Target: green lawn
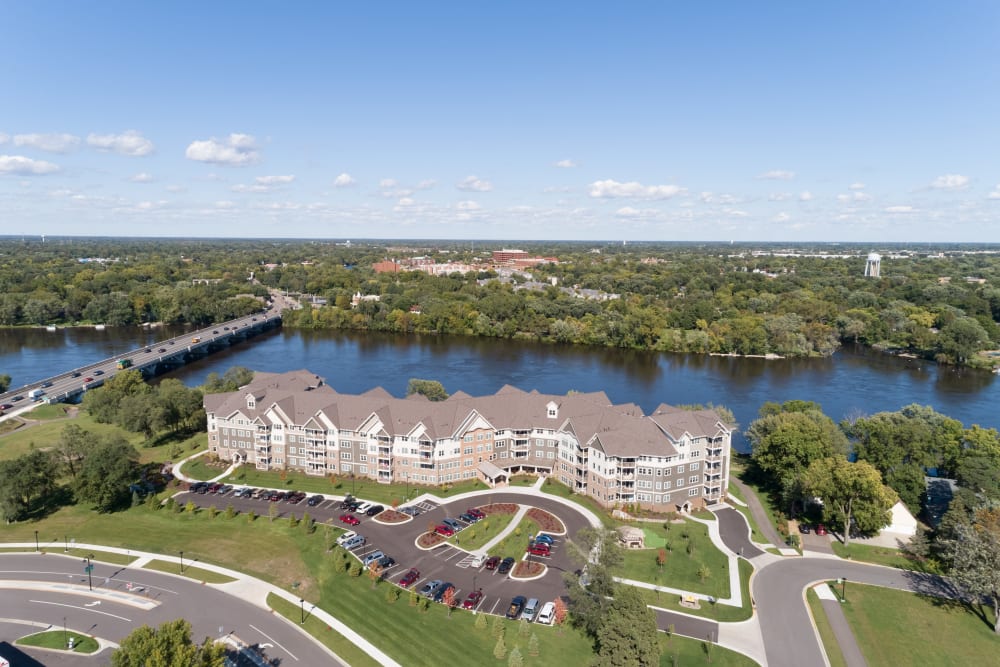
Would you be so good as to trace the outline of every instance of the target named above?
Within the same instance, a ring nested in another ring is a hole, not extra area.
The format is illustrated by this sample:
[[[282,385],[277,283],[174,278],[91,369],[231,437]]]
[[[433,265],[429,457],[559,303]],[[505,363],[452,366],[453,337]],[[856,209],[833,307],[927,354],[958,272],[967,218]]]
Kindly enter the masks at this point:
[[[219,476],[225,472],[228,467],[211,466],[206,463],[204,455],[195,459],[186,462],[181,469],[184,475],[193,479],[201,481],[206,481]]]
[[[573,493],[572,489],[553,478],[549,478],[541,487],[542,491],[545,493],[562,497],[570,500],[593,512],[602,522],[607,527],[612,528],[620,524],[611,517],[608,510],[603,507],[592,498],[581,494]]]
[[[865,562],[873,563],[906,570],[928,571],[927,565],[910,559],[897,549],[853,543],[845,547],[839,540],[834,539],[830,541],[834,552],[840,557]]]
[[[830,667],[848,667],[841,651],[820,600],[811,587],[807,591],[807,601],[828,658],[830,662]]]
[[[226,483],[284,489],[293,489],[311,493],[321,493],[337,495],[351,494],[357,497],[391,506],[393,502],[404,503],[409,491],[409,498],[414,498],[426,492],[445,498],[471,491],[489,489],[487,485],[478,480],[469,480],[449,485],[446,491],[439,486],[420,486],[413,484],[381,484],[372,480],[337,477],[334,484],[326,477],[312,476],[296,472],[287,472],[283,480],[280,472],[257,470],[248,466],[244,466],[225,479]]]
[[[378,667],[379,663],[372,658],[341,634],[313,615],[307,616],[304,624],[301,623],[302,613],[302,608],[270,592],[267,597],[267,604],[278,613],[294,623],[301,624],[306,631],[334,652],[352,667]]]
[[[529,537],[535,535],[539,529],[537,524],[525,516],[518,524],[515,529],[496,545],[490,549],[490,555],[500,556],[502,558],[509,556],[519,560],[524,556],[527,548]]]
[[[472,525],[450,538],[449,541],[456,544],[469,551],[477,550],[499,534],[502,530],[508,526],[514,515],[497,514],[488,516],[481,521]]]
[[[706,642],[679,636],[667,637],[666,633],[659,633],[661,653],[659,665],[663,667],[684,667],[692,665],[709,665],[723,667],[756,667],[757,663],[748,657],[717,645],[708,646]]]
[[[622,549],[624,564],[616,574],[624,578],[721,597],[728,597],[729,591],[727,558],[710,540],[707,526],[689,520],[683,524],[672,524],[669,532],[661,524],[647,523],[639,524],[644,531],[653,533],[659,540],[667,543],[667,557],[662,572],[657,562],[658,549]],[[703,582],[698,575],[698,570],[703,563],[710,569],[710,576]]]
[[[740,574],[743,605],[740,607],[702,602],[700,609],[691,609],[680,604],[680,596],[675,594],[662,592],[641,588],[637,588],[647,604],[649,605],[724,622],[735,622],[747,620],[752,617],[752,608],[750,602],[749,580],[754,568],[748,561],[740,559]]]
[[[510,478],[509,483],[512,486],[530,487],[537,482],[538,477],[534,475],[515,475]]]
[[[40,404],[29,412],[21,415],[23,418],[31,420],[48,420],[65,418],[72,406],[62,403],[55,403],[51,404]]]
[[[180,569],[180,563],[176,563],[162,560],[153,560],[142,566],[142,568],[168,573],[181,575],[201,582],[220,584],[234,582],[234,578],[209,570],[191,565],[186,559],[184,564],[183,573]]]
[[[977,605],[975,612],[961,603],[881,587],[849,584],[846,593],[847,602],[842,607],[868,664],[874,667],[904,665],[966,666],[986,664],[1000,652],[1000,638],[992,631],[993,613],[991,608]],[[985,620],[975,613],[985,614]]]
[[[73,652],[78,653],[90,654],[98,650],[99,646],[98,642],[90,637],[73,631],[53,630],[27,636],[17,640],[15,644],[20,645],[63,650],[68,650],[68,644],[69,638],[73,638],[74,644]]]

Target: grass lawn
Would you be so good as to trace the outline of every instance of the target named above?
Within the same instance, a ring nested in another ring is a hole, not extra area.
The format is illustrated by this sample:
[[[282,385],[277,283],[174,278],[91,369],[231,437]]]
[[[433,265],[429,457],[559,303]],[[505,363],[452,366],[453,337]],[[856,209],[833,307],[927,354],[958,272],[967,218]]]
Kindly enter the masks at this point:
[[[153,560],[144,565],[143,568],[172,574],[176,574],[207,583],[229,583],[236,580],[234,578],[209,570],[190,565],[186,558],[185,560],[183,572],[180,571],[180,564],[161,560]]]
[[[311,615],[306,618],[305,623],[301,624],[302,609],[298,606],[270,592],[267,598],[267,604],[278,613],[294,623],[302,625],[307,632],[333,651],[352,667],[376,667],[380,664],[373,659],[358,647],[318,618]]]
[[[450,538],[449,541],[458,545],[467,550],[473,551],[481,547],[492,539],[508,526],[514,515],[494,514],[487,517],[481,521],[472,525]]]
[[[20,645],[63,650],[68,650],[68,644],[69,638],[73,638],[74,644],[73,652],[78,653],[90,654],[98,650],[99,646],[98,642],[90,637],[73,631],[53,630],[27,636],[16,641],[15,645]]]
[[[898,549],[854,543],[845,547],[839,540],[833,539],[830,544],[838,557],[883,565],[906,570],[930,571],[924,564],[911,560],[904,555]]]
[[[225,479],[226,483],[282,489],[293,489],[311,493],[321,493],[337,495],[351,494],[359,498],[376,502],[389,506],[395,501],[401,504],[405,502],[408,489],[410,499],[427,492],[445,498],[471,491],[488,489],[487,485],[477,480],[469,480],[453,484],[445,490],[438,486],[420,486],[413,484],[381,484],[371,480],[358,478],[354,480],[337,476],[334,484],[326,477],[313,476],[295,472],[287,472],[284,480],[280,472],[257,470],[248,466],[244,466]]]
[[[721,597],[728,597],[729,593],[727,558],[710,541],[707,526],[694,522],[686,522],[682,524],[673,524],[668,532],[661,524],[641,523],[642,530],[653,533],[668,544],[666,564],[661,571],[657,563],[658,549],[622,549],[624,564],[616,573],[620,577]],[[702,563],[710,569],[710,576],[704,581],[697,575]]]
[[[986,664],[1000,652],[1000,638],[992,631],[993,611],[988,607],[975,607],[987,616],[985,621],[964,604],[881,587],[852,584],[847,587],[847,603],[842,606],[865,658],[871,667],[905,665],[964,666]]]
[[[490,549],[490,556],[496,555],[502,558],[510,556],[520,561],[527,549],[529,537],[536,534],[539,529],[538,525],[530,519],[524,517],[511,533],[495,546]]]
[[[807,601],[829,661],[831,667],[848,667],[841,651],[820,600],[811,587],[807,591]]]
[[[511,486],[516,486],[529,487],[536,483],[538,477],[534,475],[515,475],[510,478],[509,482]]]
[[[602,522],[607,527],[612,528],[620,524],[611,517],[608,510],[604,508],[591,497],[580,494],[573,493],[571,489],[557,480],[550,478],[540,487],[544,493],[562,497],[570,500],[593,512]]]
[[[757,667],[757,663],[748,657],[717,645],[709,646],[706,642],[679,636],[668,637],[664,632],[659,633],[661,653],[659,665],[663,667],[679,667],[693,665],[710,665],[725,667]]]
[[[21,415],[24,419],[36,420],[40,421],[65,418],[72,406],[62,403],[55,403],[51,404],[41,404],[29,412]]]
[[[746,560],[740,559],[740,571],[743,606],[738,608],[733,606],[703,602],[700,609],[692,609],[682,606],[678,595],[641,588],[637,589],[645,601],[649,605],[724,622],[735,622],[747,620],[752,617],[752,610],[750,602],[749,579],[754,569]]]
[[[225,472],[228,466],[220,467],[207,465],[204,455],[195,459],[188,461],[183,465],[182,470],[184,475],[193,479],[201,481],[206,481],[217,477]]]

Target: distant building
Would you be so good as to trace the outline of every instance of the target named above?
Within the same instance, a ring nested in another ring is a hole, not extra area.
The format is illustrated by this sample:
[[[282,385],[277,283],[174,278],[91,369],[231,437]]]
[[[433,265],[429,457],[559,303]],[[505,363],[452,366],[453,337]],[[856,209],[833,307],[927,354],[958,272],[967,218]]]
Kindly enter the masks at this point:
[[[494,264],[500,266],[513,265],[515,260],[528,258],[528,253],[525,251],[517,249],[503,249],[492,252],[492,260]]]
[[[204,396],[210,450],[224,460],[247,463],[261,470],[298,470],[310,475],[357,475],[385,483],[408,482],[433,485],[478,478],[491,485],[503,484],[510,475],[522,472],[553,476],[577,493],[587,495],[606,507],[636,504],[657,511],[690,511],[724,499],[727,490],[732,432],[713,411],[688,411],[662,404],[649,416],[634,404],[614,405],[603,392],[551,395],[505,386],[495,394],[476,398],[459,391],[444,401],[432,402],[417,394],[400,400],[379,387],[360,395],[338,394],[320,377],[302,370],[281,374],[257,373],[252,383],[235,392]]]
[[[864,275],[867,277],[880,278],[880,268],[881,256],[877,253],[871,252],[867,257]]]
[[[386,261],[377,262],[372,265],[373,270],[377,273],[398,273],[404,269],[401,264],[393,260],[384,260]]]

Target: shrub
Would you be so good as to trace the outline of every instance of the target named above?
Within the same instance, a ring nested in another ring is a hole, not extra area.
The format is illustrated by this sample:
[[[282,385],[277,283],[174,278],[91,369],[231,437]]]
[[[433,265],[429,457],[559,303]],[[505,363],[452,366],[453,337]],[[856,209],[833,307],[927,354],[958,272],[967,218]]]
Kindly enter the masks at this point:
[[[534,633],[532,633],[528,645],[528,654],[533,657],[537,657],[540,653],[539,642],[538,636]]]
[[[188,513],[194,514],[197,510],[196,504],[192,501],[188,501],[184,508],[184,510]]]
[[[349,571],[350,576],[355,577],[359,577],[363,573],[364,569],[363,565],[359,562],[358,562],[351,565],[350,572]]]
[[[231,519],[235,517],[236,513],[234,506],[230,503],[226,506],[225,517],[227,519]]]
[[[213,505],[211,506],[210,506],[208,510],[209,518],[213,519],[217,516],[218,512],[217,508]]]
[[[523,667],[524,662],[523,657],[519,649],[516,645],[511,651],[508,660],[508,667]]]
[[[295,516],[294,514],[291,514],[288,519],[289,527],[294,528],[298,526],[299,522],[299,521]]]
[[[507,650],[503,634],[501,633],[498,637],[493,652],[494,657],[498,659],[502,659],[507,655]]]
[[[248,523],[253,523],[257,517],[256,513],[255,512],[251,510],[247,515],[247,519]]]
[[[417,606],[419,601],[419,597],[416,591],[410,591],[409,598],[409,602],[410,606]]]
[[[386,601],[391,604],[397,602],[400,596],[400,589],[395,586],[391,586],[386,589]]]
[[[483,630],[487,628],[487,619],[486,614],[479,613],[474,624],[477,630]]]

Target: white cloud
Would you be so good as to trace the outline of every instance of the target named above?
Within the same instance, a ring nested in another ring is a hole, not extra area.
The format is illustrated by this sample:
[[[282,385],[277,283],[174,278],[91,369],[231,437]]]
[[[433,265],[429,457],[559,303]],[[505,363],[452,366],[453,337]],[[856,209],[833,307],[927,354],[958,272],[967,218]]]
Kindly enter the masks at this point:
[[[223,166],[243,167],[256,163],[260,157],[257,151],[254,137],[244,134],[233,133],[226,138],[221,140],[214,138],[192,142],[187,148],[185,154],[188,159]]]
[[[703,203],[712,203],[714,197],[712,192],[704,191],[699,194],[699,200]]]
[[[358,182],[347,172],[343,172],[335,178],[333,183],[334,187],[339,188],[351,187]]]
[[[426,179],[421,181],[416,185],[415,189],[419,191],[422,190],[427,190],[432,188],[436,185],[436,181],[432,179]]]
[[[234,202],[227,200],[219,200],[214,203],[215,208],[220,209],[231,209],[235,208],[236,204]]]
[[[79,146],[80,141],[79,137],[65,133],[56,133],[52,134],[24,134],[14,135],[12,141],[15,146],[22,147],[28,147],[47,152],[63,154],[73,151]]]
[[[685,192],[685,189],[675,185],[656,185],[646,186],[636,182],[622,183],[608,179],[590,184],[590,196],[597,198],[616,198],[623,197],[647,199],[668,199]]]
[[[554,166],[558,168],[574,168],[578,166],[576,162],[570,159],[565,159],[554,162]]]
[[[568,193],[572,191],[572,188],[568,186],[548,186],[544,188],[542,192],[546,194],[555,193]]]
[[[52,163],[40,160],[36,160],[22,156],[18,156],[0,155],[0,174],[40,175],[53,173],[60,170],[59,166]]]
[[[256,177],[254,183],[249,185],[243,184],[237,184],[230,189],[235,192],[248,193],[264,193],[273,191],[283,185],[289,184],[295,180],[295,175],[271,175]]]
[[[465,191],[487,192],[493,190],[493,185],[488,181],[482,180],[474,175],[470,175],[455,186],[460,190]]]
[[[130,177],[128,180],[132,182],[139,183],[151,183],[154,179],[152,175],[146,172],[140,172]]]
[[[765,180],[792,180],[795,176],[795,172],[782,170],[771,170],[758,175],[756,179]]]
[[[855,191],[859,190],[863,190],[867,187],[864,183],[857,182],[853,183],[849,186],[849,190]]]
[[[946,174],[936,178],[928,187],[931,189],[950,190],[963,190],[967,188],[969,184],[969,177],[957,174]]]
[[[810,201],[814,198],[813,197],[812,193],[808,191],[802,191],[799,196],[799,201],[805,202]]]
[[[780,212],[772,218],[772,222],[786,222],[792,219],[790,215],[784,212]]]
[[[404,197],[399,199],[397,203],[393,208],[393,212],[401,212],[409,210],[413,208],[416,203],[412,198]]]
[[[185,192],[186,188],[182,186],[178,185],[169,185],[165,188],[168,192],[175,193]]]
[[[626,206],[621,208],[617,210],[615,214],[620,217],[638,217],[643,214],[641,210],[633,207]]]
[[[988,194],[987,198],[993,200],[1000,200],[1000,184],[998,184],[994,190]]]
[[[154,143],[137,131],[129,130],[121,134],[100,135],[92,133],[87,137],[87,144],[103,152],[112,152],[131,157],[140,157],[148,155],[154,151]]]
[[[476,211],[481,209],[481,206],[477,202],[469,200],[461,201],[456,204],[456,208],[461,211]]]
[[[8,143],[10,139],[9,135],[8,135],[4,133],[0,133],[0,144],[4,144]]]
[[[396,179],[389,178],[379,180],[379,187],[387,189],[394,188],[398,186],[398,181],[394,180]]]
[[[912,206],[906,205],[898,205],[894,206],[889,206],[884,209],[885,212],[891,214],[908,214],[918,212],[918,210]]]
[[[789,193],[774,193],[768,196],[768,201],[785,201],[791,198],[792,195]]]

